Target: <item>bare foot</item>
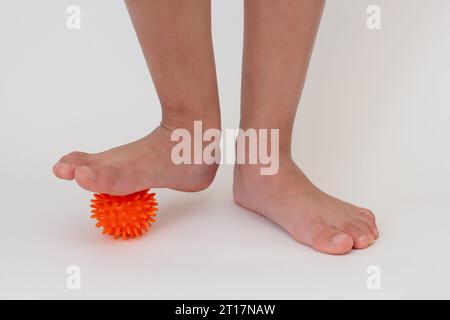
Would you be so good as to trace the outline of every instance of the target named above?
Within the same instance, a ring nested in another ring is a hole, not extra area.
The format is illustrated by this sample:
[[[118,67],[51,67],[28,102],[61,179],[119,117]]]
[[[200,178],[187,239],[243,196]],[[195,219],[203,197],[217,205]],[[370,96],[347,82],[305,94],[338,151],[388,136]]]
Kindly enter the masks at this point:
[[[346,254],[354,248],[360,249],[365,248],[372,244],[378,236],[378,232],[373,213],[369,210],[345,202],[326,194],[313,185],[296,164],[290,158],[280,159],[280,170],[276,175],[268,176],[260,175],[258,165],[239,165],[235,166],[233,192],[235,201],[242,206],[263,215],[288,231],[294,239],[319,251],[330,254]]]
[[[181,191],[193,192],[202,190],[208,187],[214,179],[217,169],[217,165],[197,164],[188,164],[176,165],[171,160],[171,149],[177,142],[170,141],[171,131],[164,127],[159,126],[147,136],[134,142],[99,153],[91,154],[80,152],[73,152],[63,157],[53,167],[54,174],[61,179],[74,180],[83,188],[93,192],[106,193],[114,195],[124,195],[149,188],[168,188]]]

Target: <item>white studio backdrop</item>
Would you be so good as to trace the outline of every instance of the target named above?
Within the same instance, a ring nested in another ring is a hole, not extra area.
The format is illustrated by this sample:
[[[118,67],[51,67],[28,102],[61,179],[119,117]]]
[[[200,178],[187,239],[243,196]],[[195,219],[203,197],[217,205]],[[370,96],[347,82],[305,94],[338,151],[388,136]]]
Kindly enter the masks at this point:
[[[197,195],[158,190],[161,207],[161,220],[150,237],[134,243],[117,243],[101,238],[88,217],[89,194],[70,183],[59,181],[52,177],[51,166],[61,155],[73,150],[100,151],[142,137],[160,122],[159,103],[123,1],[106,0],[3,1],[0,7],[0,193],[3,207],[0,240],[0,297],[45,298],[321,298],[390,298],[395,297],[450,298],[450,259],[448,255],[450,212],[450,71],[450,2],[446,0],[329,0],[325,9],[296,122],[293,147],[295,158],[314,182],[330,193],[373,209],[377,213],[382,234],[378,243],[370,249],[339,258],[321,255],[295,243],[279,229],[233,205],[231,198],[231,165],[223,165],[212,188]],[[242,48],[242,0],[214,0],[213,5],[213,33],[224,128],[237,128],[239,121],[240,79]],[[66,267],[73,264],[80,265],[84,279],[82,289],[76,292],[66,289]],[[383,273],[383,289],[375,292],[366,288],[366,266],[379,265]],[[81,30],[67,30],[67,7],[74,4],[81,8]],[[381,9],[381,30],[371,30],[366,27],[367,9],[372,4]]]

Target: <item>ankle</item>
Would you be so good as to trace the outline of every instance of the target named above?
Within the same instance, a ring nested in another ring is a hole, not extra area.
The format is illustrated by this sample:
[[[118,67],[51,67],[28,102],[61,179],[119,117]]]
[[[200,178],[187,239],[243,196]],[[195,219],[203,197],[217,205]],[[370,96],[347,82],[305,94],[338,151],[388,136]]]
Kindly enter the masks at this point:
[[[163,109],[162,116],[161,125],[171,130],[174,130],[178,128],[183,128],[193,132],[194,126],[195,121],[201,121],[203,130],[209,129],[211,128],[220,129],[221,125],[219,109],[218,107],[212,107],[208,109],[202,110],[198,110],[194,111],[188,108],[182,108],[166,107]]]
[[[291,167],[294,162],[291,155],[290,150],[286,150],[282,149],[277,151],[272,152],[268,155],[263,158],[260,157],[256,159],[256,162],[249,162],[249,152],[246,148],[245,153],[245,162],[240,162],[236,156],[236,162],[234,166],[234,173],[235,177],[250,178],[253,176],[256,176],[263,179],[264,177],[268,178],[270,177],[277,176],[280,170],[282,170],[287,167]]]

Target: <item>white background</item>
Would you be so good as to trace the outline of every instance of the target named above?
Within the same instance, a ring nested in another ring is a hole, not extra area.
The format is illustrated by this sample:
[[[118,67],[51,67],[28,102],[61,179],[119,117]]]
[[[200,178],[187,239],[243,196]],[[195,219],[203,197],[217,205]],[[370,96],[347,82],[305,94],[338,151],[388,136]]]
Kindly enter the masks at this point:
[[[50,167],[63,154],[73,150],[96,152],[140,138],[158,124],[160,117],[159,103],[124,4],[112,0],[32,1],[2,1],[0,12],[0,191],[1,201],[0,262],[0,298],[396,298],[450,298],[450,214],[450,102],[449,94],[450,72],[450,2],[446,0],[425,1],[329,0],[326,6],[295,128],[294,150],[296,159],[315,183],[332,194],[370,208],[377,214],[382,237],[369,249],[338,257],[320,254],[295,242],[284,231],[262,218],[235,205],[231,195],[231,165],[222,166],[212,187],[202,193],[188,194],[165,190],[156,190],[160,206],[160,216],[151,233],[135,241],[114,241],[101,235],[89,213],[90,194],[73,183],[54,179]],[[213,29],[224,129],[238,126],[242,36],[242,1],[216,0],[213,4]],[[382,29],[374,32],[366,28],[366,8],[373,3],[382,9]],[[66,9],[69,4],[78,4],[82,11],[81,30],[70,31],[66,27]],[[81,266],[81,291],[69,291],[66,286],[66,268],[73,264]],[[370,264],[381,267],[382,290],[368,290],[366,269]]]

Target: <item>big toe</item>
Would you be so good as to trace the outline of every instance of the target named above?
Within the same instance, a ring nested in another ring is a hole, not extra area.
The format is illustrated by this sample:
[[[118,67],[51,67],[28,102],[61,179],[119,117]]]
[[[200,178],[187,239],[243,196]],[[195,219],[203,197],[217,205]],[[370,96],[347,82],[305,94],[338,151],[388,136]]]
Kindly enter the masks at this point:
[[[115,182],[115,172],[111,168],[99,167],[85,165],[77,167],[74,174],[76,182],[83,188],[87,190],[92,192],[105,193],[113,193],[113,189]]]
[[[340,255],[345,254],[351,251],[353,247],[353,240],[350,236],[331,227],[325,224],[321,223],[316,225],[312,227],[311,241],[311,245],[315,250],[326,253],[331,254]]]

